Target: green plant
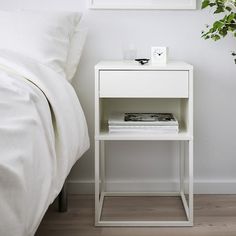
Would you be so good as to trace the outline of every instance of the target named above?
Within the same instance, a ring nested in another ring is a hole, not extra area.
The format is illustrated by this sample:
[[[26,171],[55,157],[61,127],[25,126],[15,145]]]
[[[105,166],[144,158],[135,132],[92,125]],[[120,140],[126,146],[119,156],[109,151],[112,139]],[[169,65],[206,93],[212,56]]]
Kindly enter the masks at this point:
[[[211,26],[207,25],[205,31],[202,31],[202,37],[205,39],[211,39],[215,41],[219,40],[229,34],[233,34],[233,37],[236,37],[236,0],[203,0],[202,3],[202,9],[207,8],[211,8],[214,10],[213,14],[218,14],[220,15],[220,19],[216,20]],[[234,61],[236,65],[236,53],[232,51],[231,55],[235,57]]]

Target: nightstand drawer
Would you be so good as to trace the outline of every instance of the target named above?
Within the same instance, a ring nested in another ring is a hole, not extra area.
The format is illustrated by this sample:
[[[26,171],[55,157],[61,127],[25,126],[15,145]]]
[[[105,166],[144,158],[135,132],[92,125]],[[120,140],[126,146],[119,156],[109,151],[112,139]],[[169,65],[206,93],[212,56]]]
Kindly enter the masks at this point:
[[[179,98],[187,98],[189,93],[188,89],[188,71],[143,71],[100,71],[100,79],[99,83],[100,97],[148,97]]]

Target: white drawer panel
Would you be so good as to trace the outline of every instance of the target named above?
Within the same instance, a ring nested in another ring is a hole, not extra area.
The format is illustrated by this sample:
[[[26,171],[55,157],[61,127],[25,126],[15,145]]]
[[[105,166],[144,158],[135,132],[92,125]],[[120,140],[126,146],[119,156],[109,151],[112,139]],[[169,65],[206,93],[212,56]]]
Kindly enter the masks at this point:
[[[175,98],[188,98],[188,71],[100,71],[100,97],[152,97]]]

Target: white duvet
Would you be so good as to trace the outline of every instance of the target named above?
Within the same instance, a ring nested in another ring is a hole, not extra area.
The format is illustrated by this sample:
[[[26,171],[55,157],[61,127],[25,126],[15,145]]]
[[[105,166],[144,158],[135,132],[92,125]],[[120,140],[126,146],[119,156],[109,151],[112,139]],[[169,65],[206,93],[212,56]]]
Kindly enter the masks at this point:
[[[0,236],[28,236],[34,234],[41,220],[49,205],[53,201],[60,191],[65,179],[74,163],[89,148],[89,141],[86,121],[81,107],[77,97],[71,85],[62,77],[61,77],[52,70],[28,58],[5,51],[0,51]]]

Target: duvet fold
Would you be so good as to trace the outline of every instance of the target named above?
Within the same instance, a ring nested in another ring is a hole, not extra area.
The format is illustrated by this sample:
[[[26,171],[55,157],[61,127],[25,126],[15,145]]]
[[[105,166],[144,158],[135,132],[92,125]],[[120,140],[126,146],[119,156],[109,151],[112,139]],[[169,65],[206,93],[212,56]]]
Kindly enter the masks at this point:
[[[0,51],[0,236],[30,236],[34,234],[40,222],[48,207],[59,193],[68,174],[74,164],[89,147],[89,142],[87,126],[83,111],[73,88],[65,79],[51,69],[29,58],[7,51]]]

